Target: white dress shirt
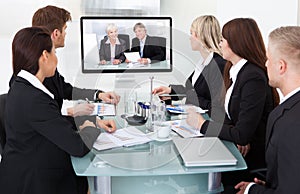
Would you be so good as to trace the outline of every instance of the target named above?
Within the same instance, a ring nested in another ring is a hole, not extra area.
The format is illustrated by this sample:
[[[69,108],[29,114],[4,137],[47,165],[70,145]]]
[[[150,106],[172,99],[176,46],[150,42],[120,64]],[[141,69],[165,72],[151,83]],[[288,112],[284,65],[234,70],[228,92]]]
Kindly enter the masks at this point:
[[[202,58],[196,65],[193,76],[192,77],[192,85],[194,86],[195,83],[205,67],[206,66],[210,63],[213,58],[213,54],[215,53],[211,52],[210,52],[208,56],[205,60],[204,62]]]
[[[115,45],[118,45],[120,45],[121,44],[118,38],[116,38],[116,42],[114,46],[111,44],[109,37],[105,43],[108,44],[110,44],[111,54],[111,59],[114,59],[115,58]]]
[[[232,84],[231,85],[226,92],[225,99],[224,108],[225,106],[225,111],[229,119],[231,119],[230,115],[229,114],[229,101],[234,87],[235,81],[236,83],[237,76],[239,72],[244,65],[247,61],[246,59],[241,59],[238,63],[232,66],[229,72],[230,78],[232,80]]]

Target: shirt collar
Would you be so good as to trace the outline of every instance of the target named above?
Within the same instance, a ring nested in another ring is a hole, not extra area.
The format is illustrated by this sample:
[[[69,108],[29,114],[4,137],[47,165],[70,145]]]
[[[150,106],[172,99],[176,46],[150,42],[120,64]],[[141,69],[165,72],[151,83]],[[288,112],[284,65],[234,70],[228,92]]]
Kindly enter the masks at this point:
[[[238,74],[241,69],[245,64],[247,61],[246,59],[241,59],[239,62],[231,67],[229,72],[230,78],[231,78],[234,83],[236,79]]]
[[[289,93],[280,100],[280,104],[281,104],[289,98],[295,94],[299,91],[300,91],[300,87],[297,88],[291,92]]]
[[[117,45],[121,44],[118,37],[117,39],[116,37],[116,43],[114,44],[119,44]],[[110,44],[110,40],[109,37],[105,43],[107,44]]]
[[[52,99],[54,99],[54,95],[39,81],[37,77],[30,73],[24,70],[21,70],[18,74],[17,76],[24,78],[26,80],[30,83],[35,87],[41,90],[45,93],[49,95]]]
[[[145,35],[145,37],[140,41],[144,42],[142,43],[145,44],[145,42],[147,35]]]

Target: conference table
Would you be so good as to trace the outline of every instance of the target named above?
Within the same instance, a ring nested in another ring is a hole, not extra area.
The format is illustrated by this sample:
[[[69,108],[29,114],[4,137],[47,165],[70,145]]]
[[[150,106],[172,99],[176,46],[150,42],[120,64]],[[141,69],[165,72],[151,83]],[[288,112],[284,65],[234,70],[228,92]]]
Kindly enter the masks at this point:
[[[220,193],[223,189],[221,182],[221,172],[230,171],[242,170],[247,168],[246,164],[241,154],[233,143],[226,141],[222,141],[229,151],[234,155],[237,160],[237,164],[228,166],[213,166],[185,167],[179,154],[173,142],[169,139],[162,140],[155,140],[144,144],[126,147],[120,147],[112,149],[99,151],[93,149],[85,156],[81,158],[72,157],[72,162],[75,173],[79,176],[86,176],[88,177],[91,194],[139,194],[143,193],[152,194],[161,193],[165,194],[184,193],[194,194],[205,193]],[[122,128],[126,124],[120,117],[115,117],[118,128]],[[136,127],[141,130],[145,130],[145,127]],[[177,136],[173,132],[171,136]]]

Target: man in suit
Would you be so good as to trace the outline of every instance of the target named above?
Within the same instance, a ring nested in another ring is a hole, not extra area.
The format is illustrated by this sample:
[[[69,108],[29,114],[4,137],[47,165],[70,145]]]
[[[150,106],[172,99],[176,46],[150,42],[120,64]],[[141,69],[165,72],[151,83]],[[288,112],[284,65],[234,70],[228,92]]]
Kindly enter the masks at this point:
[[[267,169],[266,182],[255,178],[253,183],[245,182],[241,182],[235,186],[236,189],[240,189],[239,194],[247,193],[251,194],[256,193],[284,193],[295,194],[300,192],[300,186],[298,178],[300,171],[300,153],[298,149],[300,146],[300,129],[299,131],[300,121],[298,117],[300,113],[300,38],[300,26],[291,26],[289,27],[281,27],[276,29],[270,33],[267,54],[268,59],[266,63],[270,85],[274,87],[279,88],[283,95],[280,104],[270,113],[267,126],[266,137],[266,157]]]
[[[145,25],[142,23],[136,23],[133,29],[136,35],[136,37],[132,39],[132,43],[131,52],[139,52],[141,58],[137,61],[142,64],[147,64],[161,61],[165,60],[165,56],[163,51],[159,45],[158,39],[155,38],[148,35],[147,36],[147,31]]]
[[[80,99],[99,100],[116,104],[119,102],[119,95],[113,92],[104,92],[100,90],[84,89],[74,87],[69,83],[65,82],[64,77],[56,70],[55,75],[49,78],[46,78],[43,83],[51,93],[53,93],[56,101],[57,101],[60,108],[62,108],[63,100],[72,100]],[[41,8],[34,13],[32,20],[32,26],[46,26],[51,33],[51,37],[53,42],[56,49],[64,47],[65,43],[66,30],[68,21],[71,21],[71,16],[69,12],[65,9],[53,6],[48,6]],[[81,120],[86,120],[84,119],[78,119],[81,118],[76,116],[88,115],[92,113],[94,109],[94,104],[83,103],[82,104],[72,107],[67,110],[69,116],[77,117],[76,122],[77,123],[81,124]],[[115,124],[110,120],[103,120],[97,119],[98,126],[103,128],[109,131],[113,131],[115,128]],[[73,119],[69,118],[72,123]],[[93,120],[96,118],[94,116]]]

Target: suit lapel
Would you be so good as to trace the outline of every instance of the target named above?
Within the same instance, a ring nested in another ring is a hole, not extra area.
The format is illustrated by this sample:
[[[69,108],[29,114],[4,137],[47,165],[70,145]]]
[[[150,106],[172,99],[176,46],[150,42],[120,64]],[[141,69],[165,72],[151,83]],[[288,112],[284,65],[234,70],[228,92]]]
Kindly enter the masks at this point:
[[[279,118],[283,116],[285,110],[287,110],[291,109],[294,105],[295,104],[300,101],[300,92],[298,92],[292,96],[284,102],[276,107],[270,114],[269,117],[267,125],[266,134],[266,147],[267,149],[270,139],[270,138],[272,134],[274,125]]]

